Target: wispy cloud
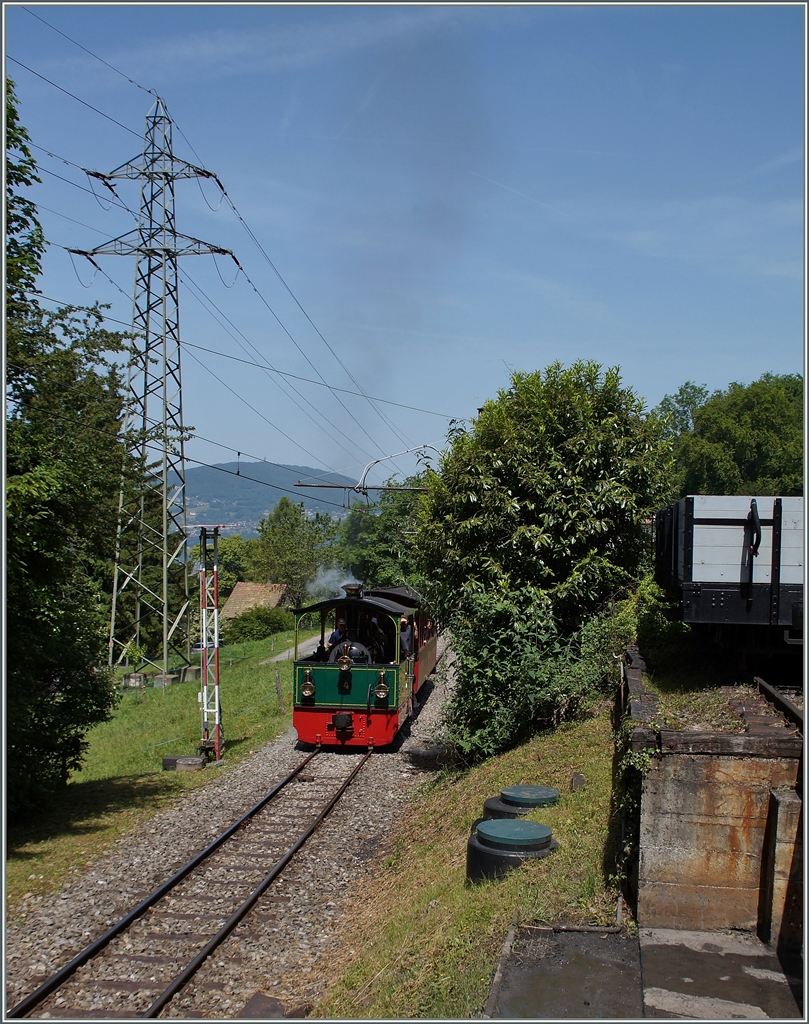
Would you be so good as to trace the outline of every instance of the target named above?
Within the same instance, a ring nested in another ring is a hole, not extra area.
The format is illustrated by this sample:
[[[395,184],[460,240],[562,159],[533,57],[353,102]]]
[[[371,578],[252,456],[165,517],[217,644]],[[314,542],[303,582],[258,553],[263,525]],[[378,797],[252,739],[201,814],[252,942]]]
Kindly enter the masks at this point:
[[[732,180],[737,181],[743,181],[767,174],[771,172],[796,163],[802,162],[805,154],[801,148],[795,147],[782,154],[759,165]]]
[[[799,201],[756,200],[730,194],[683,199],[618,200],[604,197],[562,198],[548,203],[506,184],[473,171],[475,176],[547,211],[559,229],[602,243],[611,243],[623,250],[655,259],[669,259],[699,263],[710,272],[800,278],[804,273],[801,236],[804,209]],[[769,163],[773,167],[792,162],[793,154],[789,153]]]
[[[293,25],[274,25],[262,31],[254,26],[236,29],[175,33],[144,44],[124,45],[108,52],[109,62],[149,81],[208,79],[246,73],[276,74],[315,67],[350,54],[373,49],[457,23],[459,18],[454,7],[431,7],[359,10],[341,9],[334,17],[304,18]],[[97,72],[93,58],[78,56],[60,60],[60,66],[80,64]]]
[[[802,204],[798,201],[759,201],[733,196],[715,196],[695,199],[624,202],[591,202],[577,204],[578,225],[595,239],[614,242],[620,247],[651,258],[698,262],[708,271],[720,273],[799,277],[803,275],[801,234],[803,219]]]

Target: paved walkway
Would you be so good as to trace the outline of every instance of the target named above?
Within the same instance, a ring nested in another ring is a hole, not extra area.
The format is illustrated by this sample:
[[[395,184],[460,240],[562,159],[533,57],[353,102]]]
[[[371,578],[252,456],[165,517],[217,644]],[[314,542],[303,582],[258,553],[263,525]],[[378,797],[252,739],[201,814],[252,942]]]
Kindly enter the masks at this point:
[[[298,650],[299,659],[305,657],[312,653],[316,650],[320,640],[319,636],[315,636],[299,643]],[[294,645],[284,651],[260,662],[259,664],[268,664],[279,661],[290,660],[294,657]]]
[[[658,1018],[743,1019],[802,1018],[803,995],[802,968],[799,956],[791,962],[783,962],[753,935],[739,932],[720,932],[710,933],[664,929],[640,929],[640,940],[645,1016]]]
[[[521,928],[509,947],[508,941],[487,1007],[490,1017],[517,1019],[638,1019],[643,1017],[712,1020],[745,1019],[803,1019],[803,967],[799,956],[790,961],[780,959],[753,935],[737,932],[694,932],[663,929],[641,929],[637,940],[606,932],[556,932],[547,928]]]

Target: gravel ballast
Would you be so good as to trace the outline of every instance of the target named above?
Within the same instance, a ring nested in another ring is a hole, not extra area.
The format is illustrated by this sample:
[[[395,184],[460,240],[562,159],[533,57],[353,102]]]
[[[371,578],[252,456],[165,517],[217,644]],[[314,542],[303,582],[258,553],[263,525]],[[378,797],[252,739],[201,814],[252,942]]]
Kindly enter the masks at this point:
[[[201,968],[195,980],[164,1009],[162,1016],[221,1018],[260,1015],[302,1014],[324,994],[323,971],[314,968],[340,944],[341,923],[351,911],[360,880],[368,875],[390,827],[440,761],[440,749],[432,740],[453,682],[451,657],[444,657],[423,689],[422,704],[392,751],[376,753],[329,816],[255,908]],[[177,803],[114,844],[84,874],[71,876],[57,894],[27,897],[6,928],[6,1005],[9,1009],[62,966],[253,805],[305,756],[296,746],[293,729],[236,765],[205,769],[217,775],[208,785],[185,793]],[[71,1005],[58,991],[32,1013],[32,1017],[69,1015]],[[95,1003],[90,999],[88,1016],[109,1016],[110,992],[100,989]],[[123,984],[115,993],[117,1016],[127,1015],[128,995]],[[351,755],[319,754],[338,763]],[[447,645],[440,639],[439,657]],[[119,969],[113,976],[125,983]]]

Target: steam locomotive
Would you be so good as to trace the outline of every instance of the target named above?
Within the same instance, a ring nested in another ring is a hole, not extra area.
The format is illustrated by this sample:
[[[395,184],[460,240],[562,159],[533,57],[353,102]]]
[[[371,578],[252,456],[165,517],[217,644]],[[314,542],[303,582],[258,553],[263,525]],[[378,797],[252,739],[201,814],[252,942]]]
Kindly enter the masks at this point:
[[[364,590],[362,584],[345,584],[343,594],[295,610],[295,657],[293,675],[293,725],[302,743],[333,747],[383,747],[392,743],[411,713],[416,695],[435,666],[437,638],[430,619],[424,613],[421,596],[410,587],[388,587]],[[304,616],[320,616],[320,639],[315,652],[304,657],[299,649],[298,630]]]

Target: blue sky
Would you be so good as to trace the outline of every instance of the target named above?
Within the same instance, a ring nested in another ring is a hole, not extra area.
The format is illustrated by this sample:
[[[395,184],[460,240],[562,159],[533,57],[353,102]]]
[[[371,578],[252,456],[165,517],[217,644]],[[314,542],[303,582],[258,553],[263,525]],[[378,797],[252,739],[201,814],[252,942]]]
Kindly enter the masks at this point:
[[[803,6],[261,6],[6,4],[6,53],[141,135],[152,98],[37,19],[32,12],[163,98],[187,140],[175,133],[177,155],[216,171],[250,228],[316,326],[367,394],[467,420],[509,380],[509,373],[584,358],[622,367],[625,380],[652,406],[688,379],[716,388],[774,373],[801,372],[803,364],[804,16]],[[250,456],[359,474],[365,461],[421,443],[442,447],[448,420],[407,409],[379,405],[396,432],[363,400],[300,383],[299,409],[264,371],[187,348],[183,357],[184,419],[202,435]],[[225,259],[185,257],[181,268],[275,367],[312,378],[312,362],[335,387],[355,388],[234,216],[210,184],[177,184],[177,229],[234,251],[263,298],[254,292]],[[139,139],[7,60],[7,71],[17,84],[21,118],[36,145],[85,168],[108,171],[138,154]],[[61,246],[90,248],[133,227],[130,216],[74,186],[88,186],[81,170],[34,150],[47,172],[34,192],[47,238]],[[42,292],[73,303],[110,302],[113,317],[129,320],[135,267],[128,257],[105,257],[101,264],[125,294],[94,272],[54,244],[47,253]],[[248,358],[182,282],[181,322],[183,341]],[[234,452],[194,439],[187,452],[203,462],[231,461]],[[138,185],[124,183],[119,194],[134,207]],[[266,301],[309,359],[303,357],[268,311]]]

